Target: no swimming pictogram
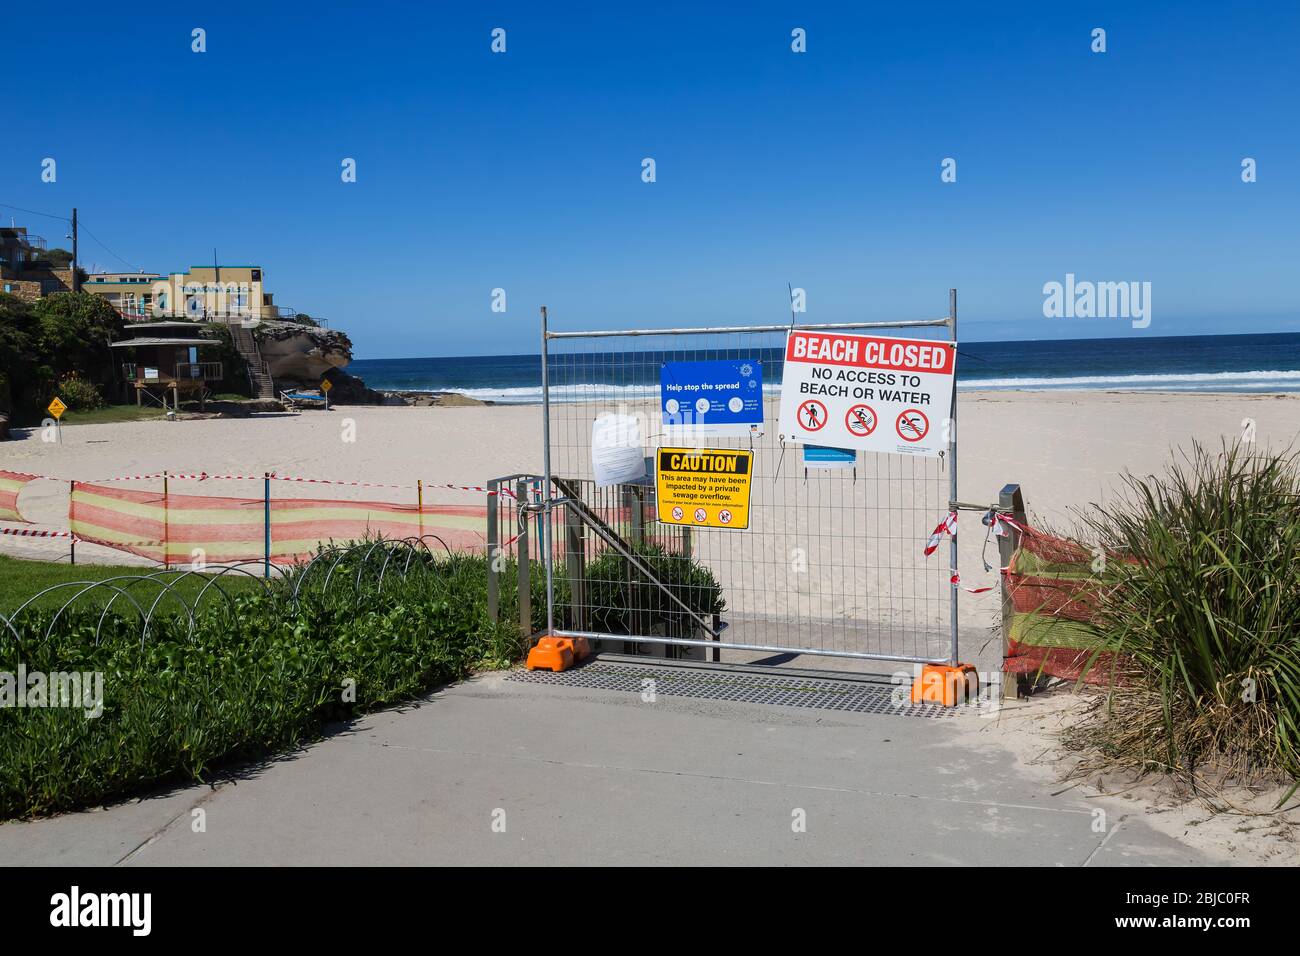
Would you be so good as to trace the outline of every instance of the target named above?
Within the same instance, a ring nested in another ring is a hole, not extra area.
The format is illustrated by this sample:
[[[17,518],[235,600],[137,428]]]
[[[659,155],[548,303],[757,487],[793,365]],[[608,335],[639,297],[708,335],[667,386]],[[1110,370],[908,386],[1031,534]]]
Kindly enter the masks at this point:
[[[916,442],[922,440],[929,431],[929,421],[926,415],[918,409],[910,408],[900,413],[896,421],[896,430],[900,438],[910,442]]]

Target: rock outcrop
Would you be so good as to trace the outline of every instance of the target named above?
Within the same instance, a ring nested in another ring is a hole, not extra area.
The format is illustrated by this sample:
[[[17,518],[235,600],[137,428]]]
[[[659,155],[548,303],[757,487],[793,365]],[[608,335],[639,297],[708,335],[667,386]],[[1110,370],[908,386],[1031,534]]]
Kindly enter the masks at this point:
[[[285,321],[264,321],[253,330],[263,359],[268,365],[271,376],[278,384],[280,380],[316,384],[328,371],[345,367],[352,360],[352,343],[346,334],[340,331]]]

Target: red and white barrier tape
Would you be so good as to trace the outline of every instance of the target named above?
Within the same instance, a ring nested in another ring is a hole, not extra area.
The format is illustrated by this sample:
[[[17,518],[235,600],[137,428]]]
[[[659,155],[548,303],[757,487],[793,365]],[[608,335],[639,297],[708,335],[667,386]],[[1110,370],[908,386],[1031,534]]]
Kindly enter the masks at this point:
[[[958,515],[956,511],[952,511],[945,518],[934,530],[929,537],[924,549],[924,555],[928,557],[937,550],[945,533],[956,537],[956,532]]]
[[[973,594],[984,593],[995,589],[996,585],[991,585],[971,588],[961,585],[961,580],[959,572],[954,572],[951,576],[950,583],[957,586],[962,586],[962,589]]]
[[[275,474],[219,474],[175,472],[155,473],[113,476],[95,479],[85,483],[104,483],[125,481],[167,479],[204,481],[225,480],[265,480],[268,476],[271,480],[301,483],[312,483],[345,486],[402,490],[410,489],[408,485],[287,476]],[[495,492],[483,486],[446,483],[426,483],[424,487],[465,491],[516,498],[516,493],[504,487]],[[29,478],[63,481],[68,480],[46,475],[22,475]]]
[[[0,528],[0,534],[12,535],[22,537],[61,537],[73,538],[77,540],[75,535],[69,531],[51,531],[27,529],[22,529]]]

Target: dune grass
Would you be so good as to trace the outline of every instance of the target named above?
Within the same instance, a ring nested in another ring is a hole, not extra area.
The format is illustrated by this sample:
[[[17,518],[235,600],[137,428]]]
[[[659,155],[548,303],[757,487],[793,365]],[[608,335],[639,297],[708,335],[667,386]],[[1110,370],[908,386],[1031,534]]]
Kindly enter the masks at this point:
[[[1300,779],[1300,467],[1293,453],[1267,453],[1238,443],[1213,452],[1197,445],[1162,476],[1128,478],[1127,495],[1116,505],[1097,509],[1087,520],[1093,535],[1107,549],[1132,561],[1111,562],[1094,624],[1097,649],[1119,652],[1124,663],[1123,684],[1111,687],[1090,718],[1070,733],[1071,744],[1091,750],[1106,766],[1169,772],[1197,779],[1206,774],[1239,782],[1267,778]]]

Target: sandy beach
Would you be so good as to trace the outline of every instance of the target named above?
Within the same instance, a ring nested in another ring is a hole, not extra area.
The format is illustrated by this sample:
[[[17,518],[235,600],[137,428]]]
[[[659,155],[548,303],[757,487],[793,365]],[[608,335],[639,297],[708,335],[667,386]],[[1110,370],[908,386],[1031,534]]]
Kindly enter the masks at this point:
[[[837,485],[799,480],[796,449],[782,455],[770,434],[756,448],[754,502],[757,519],[748,532],[707,532],[696,537],[696,554],[719,574],[734,618],[796,620],[797,646],[924,655],[942,650],[946,604],[931,599],[945,590],[946,546],[930,560],[920,557],[925,536],[943,516],[948,478],[932,459],[928,471],[902,456],[866,456],[857,479]],[[34,433],[0,445],[0,468],[80,481],[158,471],[290,475],[402,486],[391,489],[276,483],[275,495],[414,502],[416,479],[424,480],[427,503],[477,504],[480,494],[434,487],[439,484],[481,485],[493,477],[541,470],[541,407],[505,406],[411,408],[362,406],[293,415],[66,427],[61,446],[44,442]],[[1292,446],[1300,433],[1300,396],[1060,391],[962,393],[959,414],[959,491],[962,502],[993,504],[1003,484],[1020,483],[1034,524],[1058,528],[1070,526],[1072,510],[1111,498],[1124,471],[1145,475],[1163,470],[1176,448],[1238,439],[1252,421],[1259,446]],[[66,529],[67,485],[41,480],[23,490],[19,506],[38,529]],[[555,410],[556,473],[581,468],[583,430],[594,406],[560,406]],[[985,536],[976,513],[961,518],[960,567],[964,585],[995,583],[980,563]],[[996,594],[962,596],[963,642],[979,642],[998,618]],[[1,538],[0,554],[66,561],[67,540]],[[211,483],[175,482],[179,492],[259,496],[259,481]],[[122,552],[84,543],[78,546],[78,561],[146,563]],[[873,552],[850,559],[845,549],[854,537],[869,539]],[[809,573],[789,569],[794,548],[805,549]],[[751,629],[745,642],[777,643],[764,628]],[[902,474],[927,474],[924,482],[897,482]],[[995,648],[980,647],[980,662],[991,655]],[[355,441],[344,440],[353,425]]]

